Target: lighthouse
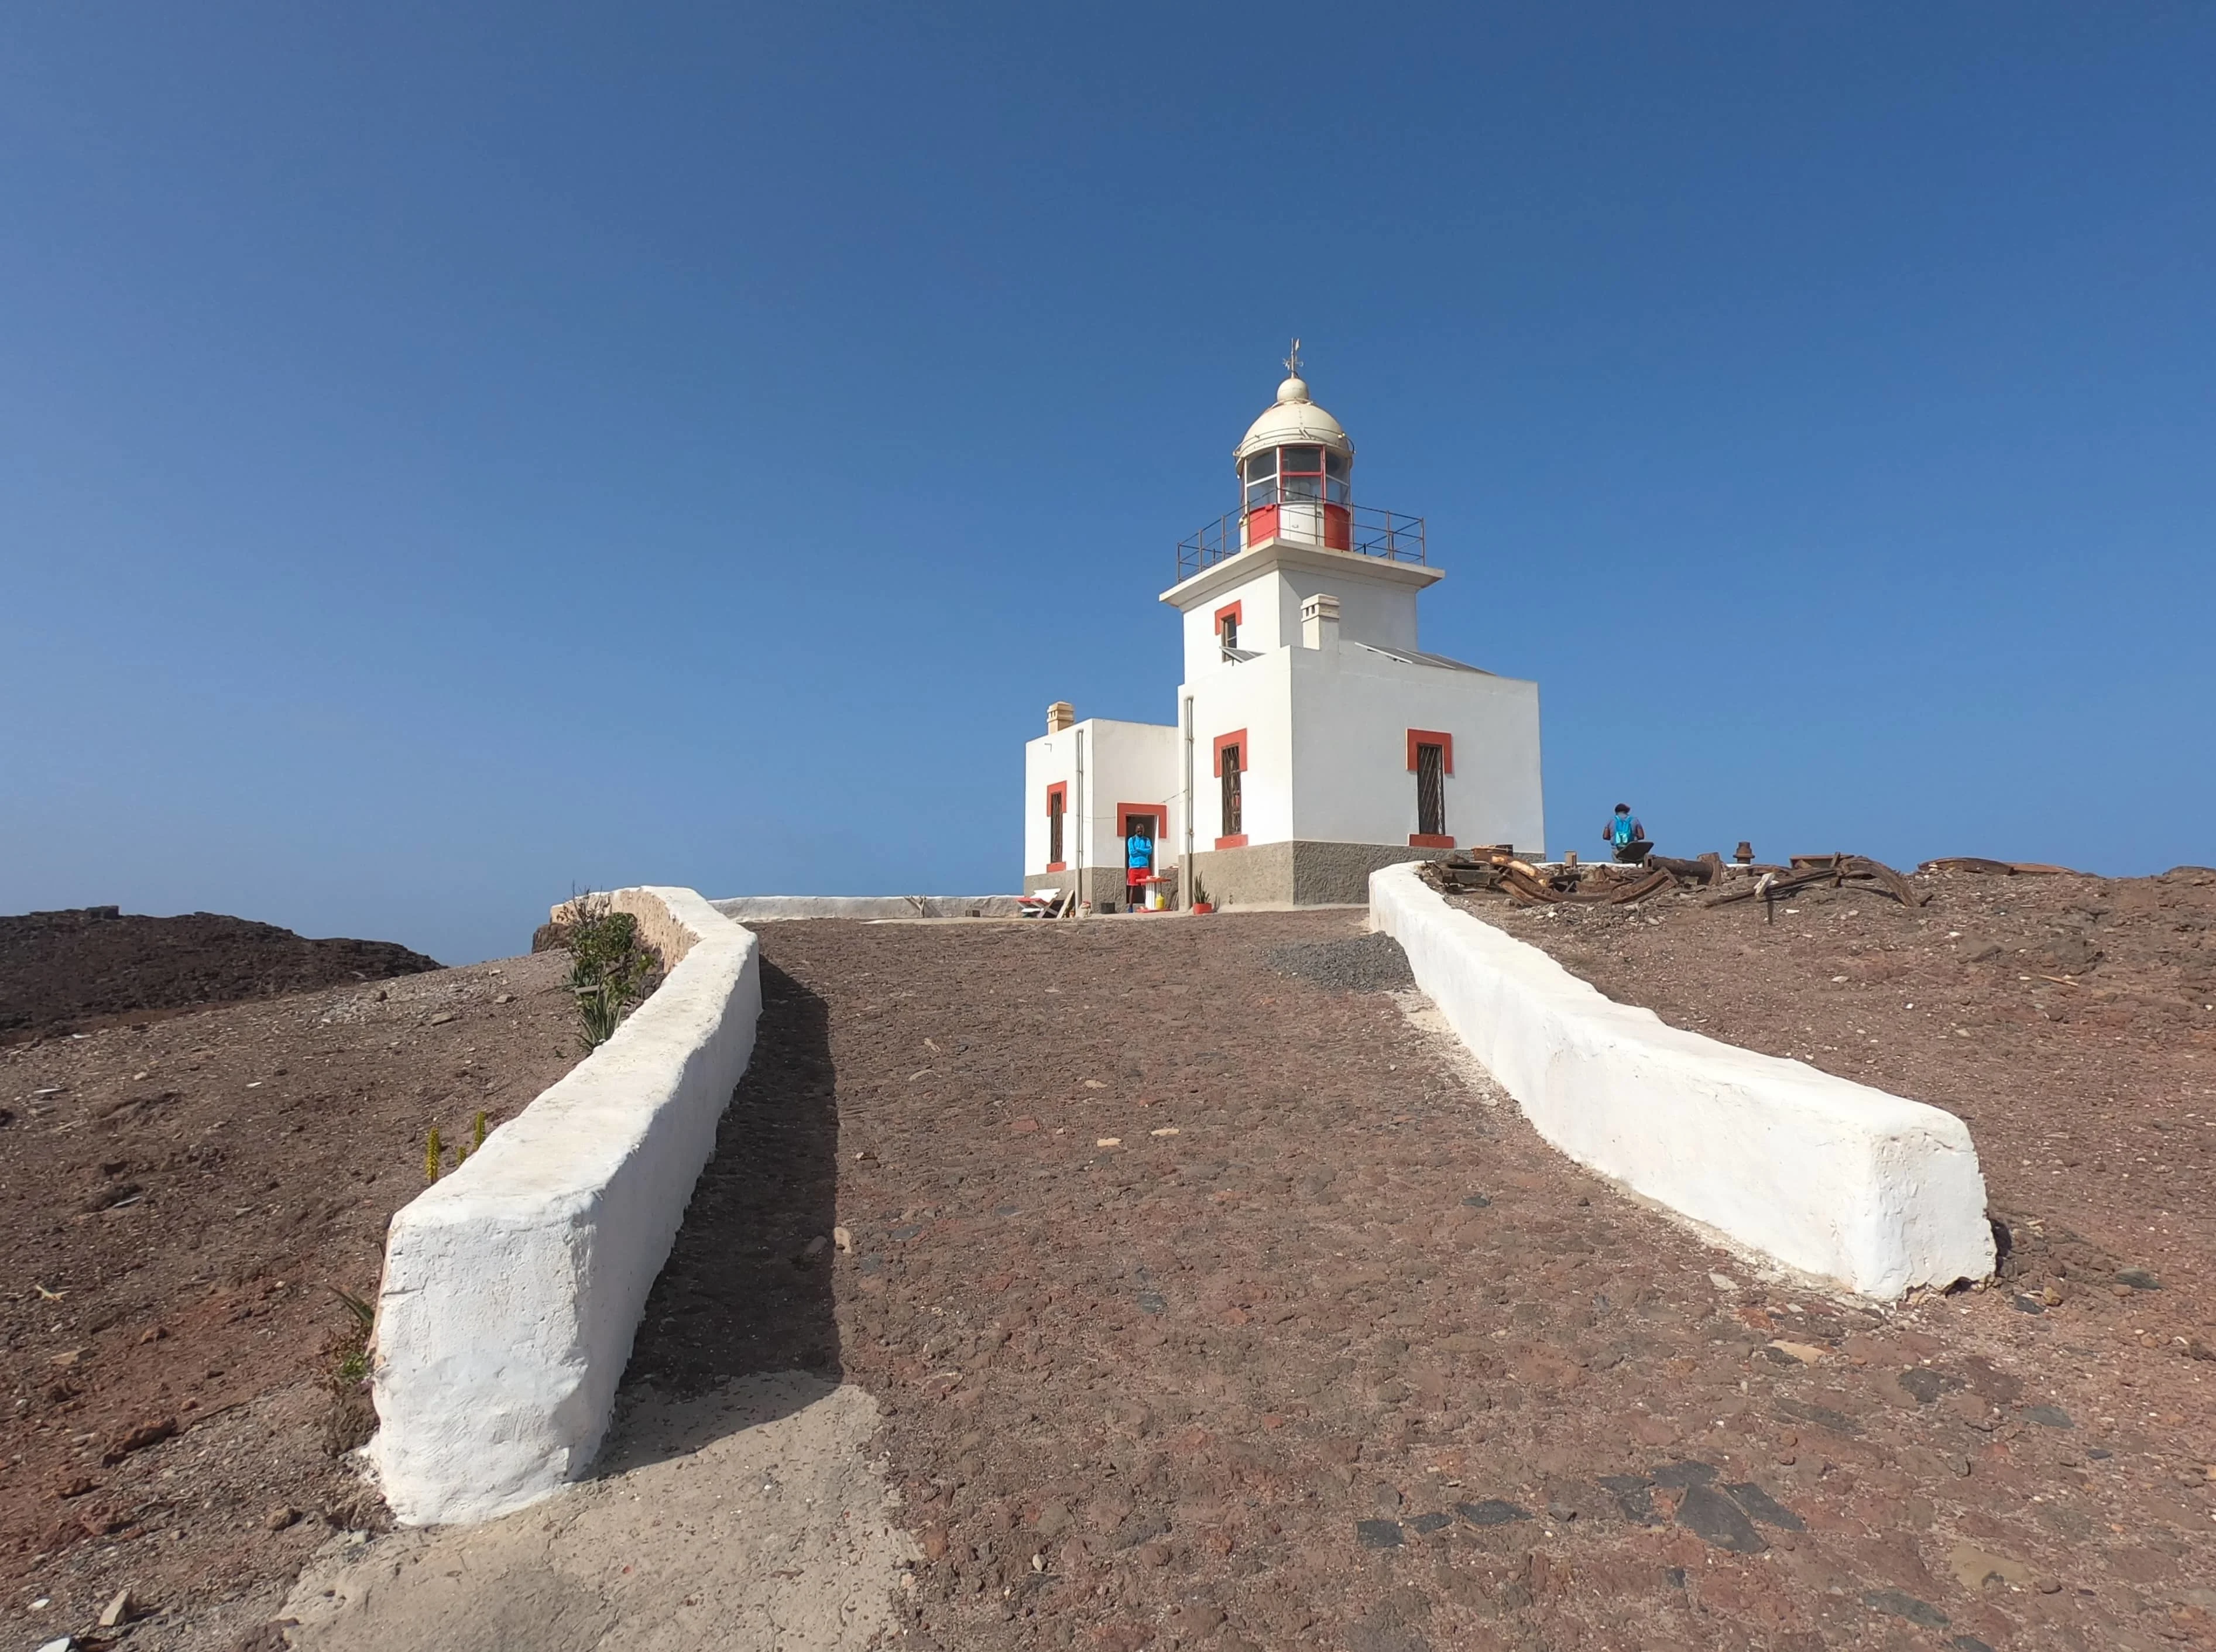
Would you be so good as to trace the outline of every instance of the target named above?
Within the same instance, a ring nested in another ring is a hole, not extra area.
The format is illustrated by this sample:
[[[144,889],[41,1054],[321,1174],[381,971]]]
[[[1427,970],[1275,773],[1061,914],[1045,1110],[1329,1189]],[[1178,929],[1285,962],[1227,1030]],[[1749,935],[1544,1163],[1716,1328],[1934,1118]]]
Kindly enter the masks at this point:
[[[1296,342],[1276,397],[1233,449],[1237,507],[1178,546],[1177,580],[1159,599],[1181,616],[1185,672],[1171,724],[1078,718],[1065,701],[1049,708],[1047,733],[1026,744],[1025,890],[1073,889],[1098,912],[1191,903],[1197,894],[1222,908],[1364,902],[1370,873],[1385,866],[1473,846],[1504,845],[1533,859],[1544,854],[1537,686],[1420,649],[1418,599],[1440,579],[1423,518],[1357,502],[1354,444],[1341,423],[1312,399]]]

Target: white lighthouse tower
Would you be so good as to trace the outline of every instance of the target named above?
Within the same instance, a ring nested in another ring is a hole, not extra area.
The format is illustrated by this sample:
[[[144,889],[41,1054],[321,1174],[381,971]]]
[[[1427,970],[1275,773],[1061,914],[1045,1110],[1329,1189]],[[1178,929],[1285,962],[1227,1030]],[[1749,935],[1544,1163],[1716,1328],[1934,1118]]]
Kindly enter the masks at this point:
[[[1026,745],[1025,890],[1073,886],[1099,910],[1113,910],[1173,886],[1182,904],[1196,888],[1219,906],[1362,902],[1370,873],[1383,866],[1474,845],[1507,845],[1536,857],[1543,841],[1537,686],[1419,650],[1417,598],[1444,574],[1430,562],[1423,519],[1355,502],[1353,444],[1341,424],[1310,398],[1296,344],[1276,398],[1234,450],[1240,508],[1179,546],[1178,582],[1160,597],[1183,618],[1185,670],[1174,724],[1075,719],[1065,703],[1050,709],[1048,733]]]

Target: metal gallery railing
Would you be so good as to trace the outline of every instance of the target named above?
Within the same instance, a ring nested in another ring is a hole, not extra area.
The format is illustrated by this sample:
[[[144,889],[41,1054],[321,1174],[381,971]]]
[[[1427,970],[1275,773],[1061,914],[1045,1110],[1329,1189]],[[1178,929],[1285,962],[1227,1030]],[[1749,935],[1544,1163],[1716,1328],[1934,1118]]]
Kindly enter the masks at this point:
[[[1232,512],[1179,542],[1178,548],[1178,583],[1248,548],[1246,526],[1249,516],[1277,517],[1273,531],[1265,527],[1253,543],[1276,542],[1307,545],[1388,560],[1421,564],[1427,562],[1425,518],[1370,506],[1325,504],[1320,502],[1289,502],[1250,511]]]

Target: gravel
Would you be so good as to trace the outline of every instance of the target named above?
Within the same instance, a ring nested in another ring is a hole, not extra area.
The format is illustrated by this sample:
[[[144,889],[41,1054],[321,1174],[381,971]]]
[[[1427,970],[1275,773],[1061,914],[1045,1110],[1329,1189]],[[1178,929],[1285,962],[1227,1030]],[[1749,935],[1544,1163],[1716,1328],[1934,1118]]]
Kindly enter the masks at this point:
[[[1413,987],[1413,978],[1404,952],[1398,941],[1383,933],[1370,933],[1345,940],[1288,945],[1274,948],[1266,955],[1269,966],[1283,974],[1328,989],[1357,992],[1392,991]]]

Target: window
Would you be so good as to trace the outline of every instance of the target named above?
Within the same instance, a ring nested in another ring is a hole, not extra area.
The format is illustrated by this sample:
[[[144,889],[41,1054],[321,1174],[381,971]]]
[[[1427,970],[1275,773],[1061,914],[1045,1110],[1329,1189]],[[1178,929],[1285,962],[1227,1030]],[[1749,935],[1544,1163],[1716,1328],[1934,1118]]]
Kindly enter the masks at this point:
[[[1219,631],[1222,647],[1228,650],[1238,648],[1238,615],[1234,613],[1226,613],[1219,617]]]
[[[1426,837],[1443,837],[1446,834],[1443,793],[1444,748],[1438,743],[1419,743],[1416,748],[1418,835]]]
[[[1226,744],[1219,753],[1222,820],[1221,835],[1224,837],[1236,837],[1243,832],[1240,782],[1242,750],[1238,744]]]
[[[1244,462],[1245,509],[1252,510],[1273,505],[1277,502],[1276,450],[1272,449],[1252,455]]]
[[[1049,788],[1047,801],[1050,842],[1048,858],[1050,870],[1061,867],[1065,862],[1063,833],[1066,804],[1066,790],[1058,785]]]

